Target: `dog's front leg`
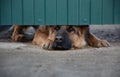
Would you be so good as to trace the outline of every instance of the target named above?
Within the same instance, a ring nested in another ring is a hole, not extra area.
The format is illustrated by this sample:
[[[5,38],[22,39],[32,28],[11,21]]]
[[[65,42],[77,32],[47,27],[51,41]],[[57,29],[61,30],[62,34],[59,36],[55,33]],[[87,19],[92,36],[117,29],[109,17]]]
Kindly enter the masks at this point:
[[[88,36],[87,40],[89,45],[95,47],[107,47],[111,45],[105,40],[102,40],[96,37],[96,36],[89,32],[88,35]]]
[[[51,28],[49,28],[49,32],[48,37],[45,41],[43,47],[45,49],[52,49],[54,38],[55,40],[55,34],[53,29]]]
[[[34,38],[32,42],[34,45],[39,45],[41,48],[46,49],[52,49],[53,42],[54,38],[54,34],[52,29],[48,26],[41,25],[36,31],[34,35]]]

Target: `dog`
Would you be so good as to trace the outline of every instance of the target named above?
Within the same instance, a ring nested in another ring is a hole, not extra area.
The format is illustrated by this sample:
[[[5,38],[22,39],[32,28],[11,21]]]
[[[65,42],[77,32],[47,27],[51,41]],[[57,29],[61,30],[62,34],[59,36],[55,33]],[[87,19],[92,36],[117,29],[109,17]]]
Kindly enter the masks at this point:
[[[32,44],[40,46],[41,48],[51,50],[51,49],[56,50],[65,50],[74,49],[78,49],[82,48],[87,45],[94,47],[107,47],[111,45],[105,40],[102,40],[98,38],[93,34],[91,33],[89,29],[89,25],[78,26],[68,25],[70,26],[64,25],[40,25],[39,27],[37,26],[31,26],[36,29],[35,30],[33,38],[31,40],[32,40]],[[20,42],[25,42],[30,41],[30,39],[29,39],[27,34],[25,34],[26,29],[30,26],[22,26],[14,25],[13,28],[13,32],[11,37],[13,41]]]

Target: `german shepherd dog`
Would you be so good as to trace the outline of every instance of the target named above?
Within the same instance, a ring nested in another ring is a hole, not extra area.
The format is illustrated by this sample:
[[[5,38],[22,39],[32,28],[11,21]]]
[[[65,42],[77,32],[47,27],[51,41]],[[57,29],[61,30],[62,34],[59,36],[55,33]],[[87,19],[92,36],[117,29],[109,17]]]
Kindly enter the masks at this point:
[[[83,47],[87,45],[94,47],[107,47],[111,45],[105,40],[101,40],[94,35],[90,32],[89,27],[88,25],[80,26],[76,26],[68,25],[70,26],[62,25],[49,25],[49,26],[42,25],[37,28],[37,26],[32,26],[37,30],[34,33],[34,38],[33,36],[32,42],[34,45],[38,45],[43,48],[46,49],[52,50],[50,49],[57,50],[63,50],[74,49],[78,49]],[[22,26],[14,25],[13,28],[13,32],[11,37],[13,41],[20,42],[24,42],[29,41],[29,40],[26,34],[25,33],[26,29],[30,26]]]

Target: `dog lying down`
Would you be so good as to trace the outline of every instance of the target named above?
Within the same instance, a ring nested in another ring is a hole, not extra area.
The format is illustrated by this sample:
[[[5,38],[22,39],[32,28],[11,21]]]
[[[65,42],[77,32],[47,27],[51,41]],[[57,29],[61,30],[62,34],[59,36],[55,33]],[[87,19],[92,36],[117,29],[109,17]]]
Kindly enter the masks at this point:
[[[29,28],[30,26],[23,26],[13,25],[13,32],[11,37],[13,41],[20,42],[26,42],[31,40],[32,42],[32,44],[40,46],[42,48],[50,50],[52,49],[55,50],[63,50],[74,49],[78,49],[83,47],[87,45],[94,47],[107,47],[111,45],[105,40],[101,40],[94,35],[89,31],[89,26],[87,25],[80,26],[76,26],[68,25],[70,26],[55,25],[57,26],[53,25],[46,26],[44,25],[40,25],[39,27],[37,26],[33,26],[31,27],[35,28],[35,30],[33,38],[28,37],[33,35],[30,35],[25,33],[28,27]]]

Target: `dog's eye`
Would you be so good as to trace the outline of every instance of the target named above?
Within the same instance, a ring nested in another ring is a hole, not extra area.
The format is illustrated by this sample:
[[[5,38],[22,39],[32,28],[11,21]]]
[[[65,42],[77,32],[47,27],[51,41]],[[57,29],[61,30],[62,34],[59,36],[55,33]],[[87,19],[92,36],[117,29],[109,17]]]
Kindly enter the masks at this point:
[[[74,30],[74,28],[72,27],[70,27],[66,30],[69,32],[75,31]]]
[[[54,28],[56,29],[54,30],[59,30],[60,28],[60,26],[58,26]]]

